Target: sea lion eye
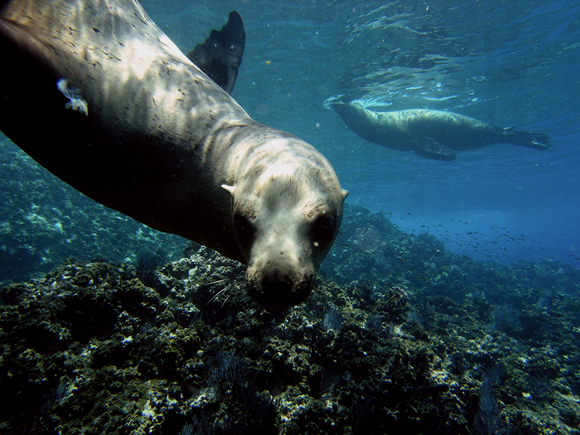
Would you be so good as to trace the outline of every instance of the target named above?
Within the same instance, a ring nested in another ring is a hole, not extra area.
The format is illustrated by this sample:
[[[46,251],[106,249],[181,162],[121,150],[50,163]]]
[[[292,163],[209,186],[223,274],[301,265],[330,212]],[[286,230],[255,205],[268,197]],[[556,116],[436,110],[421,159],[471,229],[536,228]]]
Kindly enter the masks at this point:
[[[240,244],[246,248],[250,247],[253,242],[255,231],[253,224],[249,220],[248,218],[241,214],[234,214],[234,222]]]
[[[336,215],[324,214],[317,218],[313,225],[312,230],[312,238],[316,246],[324,246],[328,244],[332,241],[336,224]]]
[[[335,216],[331,216],[323,215],[317,220],[316,225],[317,226],[321,229],[327,229],[325,230],[333,229],[335,225],[335,220],[336,220]]]

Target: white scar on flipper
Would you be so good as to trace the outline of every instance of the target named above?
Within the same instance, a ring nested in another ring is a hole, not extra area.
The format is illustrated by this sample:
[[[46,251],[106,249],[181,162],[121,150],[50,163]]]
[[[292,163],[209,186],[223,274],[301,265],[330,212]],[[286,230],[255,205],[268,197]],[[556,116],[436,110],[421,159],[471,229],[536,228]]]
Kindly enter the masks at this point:
[[[57,81],[57,88],[65,97],[69,98],[70,101],[65,104],[65,108],[74,110],[79,111],[88,117],[88,105],[86,101],[82,97],[81,90],[77,88],[68,88],[68,79],[62,78]]]

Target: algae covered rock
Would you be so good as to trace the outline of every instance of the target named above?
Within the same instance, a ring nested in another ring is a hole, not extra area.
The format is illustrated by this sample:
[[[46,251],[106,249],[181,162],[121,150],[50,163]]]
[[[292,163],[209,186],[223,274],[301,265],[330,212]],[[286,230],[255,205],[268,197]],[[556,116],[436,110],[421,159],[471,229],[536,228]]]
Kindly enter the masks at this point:
[[[506,266],[482,264],[443,251],[431,237],[406,236],[382,216],[361,212],[356,217],[357,227],[345,226],[343,238],[358,237],[358,249],[339,251],[340,262],[332,259],[307,302],[289,309],[255,305],[245,293],[244,267],[200,246],[190,246],[182,259],[139,270],[129,263],[69,261],[40,279],[4,286],[0,291],[0,391],[0,433],[94,434],[337,434],[392,434],[578,433],[580,314],[578,283],[555,262]],[[383,230],[378,244],[364,239],[365,227]]]

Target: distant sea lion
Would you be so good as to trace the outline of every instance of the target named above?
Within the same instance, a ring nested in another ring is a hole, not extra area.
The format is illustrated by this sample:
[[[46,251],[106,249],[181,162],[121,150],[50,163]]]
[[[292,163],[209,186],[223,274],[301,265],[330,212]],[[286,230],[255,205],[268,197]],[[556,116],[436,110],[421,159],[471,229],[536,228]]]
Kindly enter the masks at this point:
[[[428,159],[452,161],[456,156],[455,151],[463,151],[482,147],[496,143],[508,143],[543,150],[549,148],[549,138],[546,134],[515,131],[510,128],[500,128],[472,118],[451,112],[423,109],[415,109],[385,112],[375,112],[352,103],[332,102],[331,106],[340,116],[349,128],[365,140],[397,150],[410,151]]]
[[[95,200],[159,230],[174,233],[207,246],[247,265],[248,292],[258,303],[297,305],[310,294],[317,269],[329,250],[340,226],[345,195],[331,164],[314,148],[292,135],[257,123],[222,89],[193,64],[153,22],[135,0],[0,0],[0,55],[3,61],[0,71],[0,129],[34,159],[64,181]],[[232,77],[241,58],[239,43],[246,35],[237,13],[229,30],[226,24],[224,38],[209,38],[209,44],[230,44],[211,51],[203,68],[227,90],[233,89]]]

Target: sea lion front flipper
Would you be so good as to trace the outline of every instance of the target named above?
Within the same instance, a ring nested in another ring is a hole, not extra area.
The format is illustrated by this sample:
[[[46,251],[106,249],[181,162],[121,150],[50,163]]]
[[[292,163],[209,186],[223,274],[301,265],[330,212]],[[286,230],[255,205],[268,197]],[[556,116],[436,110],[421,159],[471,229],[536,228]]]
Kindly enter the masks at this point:
[[[209,36],[204,43],[198,45],[186,55],[189,59],[209,77],[229,94],[232,93],[237,76],[238,70],[241,63],[244,50],[246,37],[245,26],[241,16],[235,11],[231,11],[227,22],[220,31],[212,30]]]
[[[416,154],[423,157],[430,159],[442,161],[452,161],[456,159],[456,154],[451,149],[446,147],[439,142],[429,137],[425,137],[420,143],[414,143],[412,151]]]

